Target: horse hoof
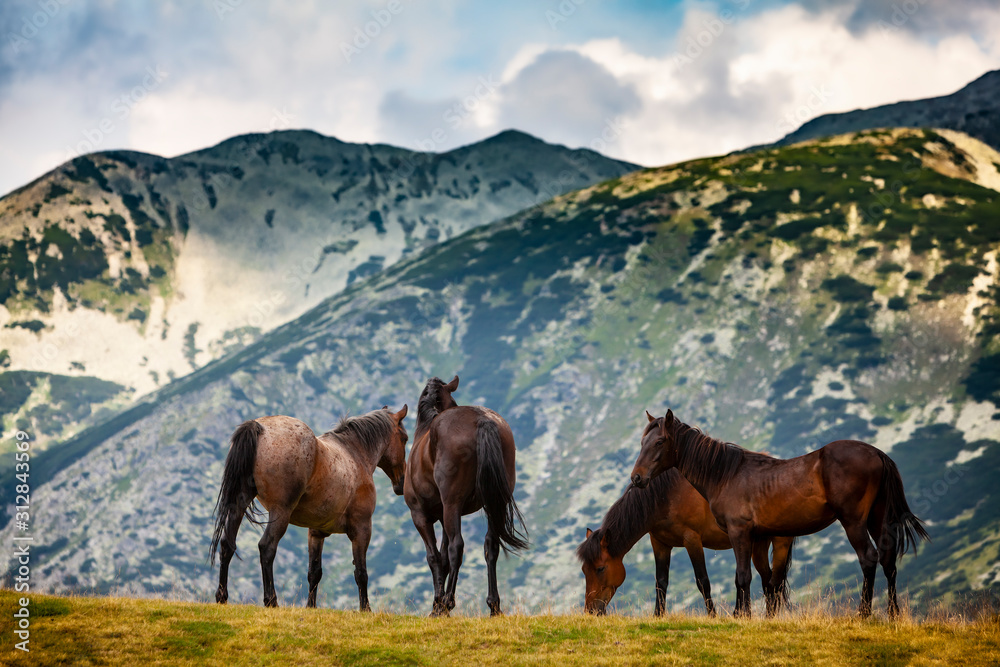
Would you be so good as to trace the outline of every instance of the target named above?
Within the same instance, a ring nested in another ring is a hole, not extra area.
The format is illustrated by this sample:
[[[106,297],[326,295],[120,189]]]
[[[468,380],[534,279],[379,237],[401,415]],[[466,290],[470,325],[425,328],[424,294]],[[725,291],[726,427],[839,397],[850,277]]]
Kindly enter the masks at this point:
[[[428,616],[432,618],[447,617],[451,616],[448,610],[449,609],[441,607],[443,608],[434,608]]]

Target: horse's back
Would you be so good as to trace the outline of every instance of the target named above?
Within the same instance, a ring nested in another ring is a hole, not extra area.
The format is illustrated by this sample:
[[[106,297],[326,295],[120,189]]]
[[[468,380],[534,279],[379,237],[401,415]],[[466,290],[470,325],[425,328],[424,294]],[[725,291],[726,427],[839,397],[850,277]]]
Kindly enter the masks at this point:
[[[315,467],[317,452],[317,439],[312,430],[300,420],[287,416],[268,416],[256,420],[264,429],[259,438],[255,463],[254,476],[261,502],[267,507],[277,503],[293,502],[302,495]]]
[[[491,421],[497,425],[502,438],[513,440],[512,431],[504,418],[491,409],[481,406],[469,405],[450,408],[440,413],[434,420],[431,426],[432,431],[439,441],[446,439],[457,443],[468,442],[475,443],[480,421],[484,419]]]
[[[466,498],[461,513],[465,515],[478,511],[481,507],[476,490],[476,474],[479,464],[478,443],[482,422],[489,422],[496,426],[500,440],[501,452],[509,483],[513,486],[515,470],[515,445],[512,432],[506,420],[493,410],[482,406],[469,405],[453,407],[443,411],[434,419],[429,432],[433,453],[433,479],[444,501],[446,495],[451,498]]]

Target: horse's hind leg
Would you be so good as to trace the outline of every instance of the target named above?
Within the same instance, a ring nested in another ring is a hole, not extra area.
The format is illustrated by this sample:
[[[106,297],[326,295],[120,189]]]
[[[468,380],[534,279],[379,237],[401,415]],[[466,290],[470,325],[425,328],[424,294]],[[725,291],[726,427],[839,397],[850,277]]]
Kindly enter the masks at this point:
[[[857,555],[862,569],[864,581],[859,609],[859,615],[863,618],[867,618],[871,615],[875,573],[878,563],[878,552],[875,546],[869,538],[867,527],[861,519],[850,521],[841,519],[849,540]]]
[[[769,618],[776,614],[778,605],[775,587],[772,582],[772,571],[768,559],[768,554],[771,543],[768,539],[760,539],[754,542],[752,549],[752,562],[760,577],[766,604],[766,613]]]
[[[325,538],[328,535],[310,528],[308,541],[309,561],[308,577],[309,589],[307,607],[316,608],[316,599],[318,586],[322,577],[322,552]]]
[[[685,539],[685,548],[690,558],[695,575],[698,589],[702,593],[705,603],[707,612],[710,617],[716,617],[716,612],[713,600],[711,594],[711,586],[707,571],[703,546],[700,540],[691,540]]]
[[[230,513],[225,528],[224,534],[219,546],[220,562],[219,584],[216,595],[216,601],[220,604],[226,604],[228,600],[228,573],[231,560],[236,551],[236,540],[240,525],[244,515],[244,511]]]
[[[502,615],[497,579],[496,566],[500,549],[500,544],[498,539],[492,530],[488,530],[484,542],[484,553],[487,565],[488,573],[488,590],[487,603],[490,610],[491,616]]]
[[[366,557],[371,535],[371,525],[370,519],[347,534],[352,542],[353,561],[355,568],[355,580],[357,584],[359,593],[359,609],[363,612],[371,612],[369,601],[367,585],[368,581],[366,562]]]
[[[869,513],[868,530],[872,538],[876,541],[879,558],[887,583],[888,615],[890,619],[896,618],[899,612],[896,588],[896,580],[897,570],[896,566],[897,550],[896,534],[892,527],[888,530],[884,530],[883,524],[884,508],[876,504]]]
[[[461,506],[456,504],[444,504],[442,524],[448,544],[448,563],[449,567],[445,595],[443,601],[445,608],[449,611],[455,608],[455,595],[459,571],[463,561],[464,553],[464,542],[461,532]]]
[[[771,578],[772,589],[775,597],[776,610],[788,601],[788,589],[787,582],[788,570],[794,538],[780,537],[773,540],[773,545],[771,565],[772,569]]]
[[[275,588],[273,574],[273,563],[276,553],[278,543],[286,531],[289,522],[290,512],[286,510],[275,510],[269,513],[269,520],[262,537],[258,544],[260,555],[264,595],[264,607],[278,607]]]

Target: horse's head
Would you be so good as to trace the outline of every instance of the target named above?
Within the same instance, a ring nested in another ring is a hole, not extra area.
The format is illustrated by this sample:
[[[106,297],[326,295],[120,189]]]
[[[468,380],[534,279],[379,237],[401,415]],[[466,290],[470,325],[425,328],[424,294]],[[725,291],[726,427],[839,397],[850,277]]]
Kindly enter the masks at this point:
[[[452,407],[458,407],[451,394],[457,390],[459,383],[459,377],[456,375],[450,382],[446,383],[438,377],[434,377],[429,380],[421,394],[420,398],[420,402],[430,404],[439,412]]]
[[[677,465],[674,423],[675,419],[670,409],[663,418],[654,418],[647,412],[648,423],[642,435],[640,452],[633,469],[631,477],[632,484],[639,488],[644,488],[649,484],[650,480],[666,470]]]
[[[398,413],[391,413],[387,407],[383,408],[395,422],[395,427],[389,444],[378,463],[378,467],[382,469],[392,482],[393,491],[398,495],[402,495],[403,491],[405,472],[405,447],[408,440],[408,436],[403,421],[407,414],[408,408],[405,404]]]
[[[585,611],[600,615],[605,614],[607,606],[617,590],[625,580],[626,574],[622,556],[614,557],[609,554],[607,547],[607,536],[600,528],[596,533],[587,528],[586,539],[578,549],[577,554],[582,563],[582,568],[585,578]]]
[[[457,374],[451,382],[446,383],[438,377],[433,377],[428,380],[420,396],[417,406],[417,439],[421,436],[422,432],[441,411],[458,406],[451,394],[458,389],[459,379]]]

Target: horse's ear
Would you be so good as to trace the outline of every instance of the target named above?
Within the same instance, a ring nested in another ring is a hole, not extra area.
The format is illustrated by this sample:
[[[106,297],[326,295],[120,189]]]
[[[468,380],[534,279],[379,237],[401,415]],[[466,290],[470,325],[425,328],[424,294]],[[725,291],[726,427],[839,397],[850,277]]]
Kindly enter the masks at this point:
[[[645,415],[646,414],[649,423],[655,421],[655,419],[646,409]]]
[[[456,391],[459,385],[459,377],[457,375],[452,379],[454,380],[443,386],[450,394]]]
[[[586,538],[588,539],[593,535],[593,531],[588,527],[586,530]]]
[[[674,419],[672,411],[668,410],[662,422],[661,427],[661,432],[664,436],[668,435],[670,425],[672,425]]]
[[[400,411],[393,416],[397,422],[401,422],[406,416],[408,411],[408,407],[405,403]]]
[[[600,540],[600,544],[602,548],[606,550],[607,548],[607,532],[603,533]]]

